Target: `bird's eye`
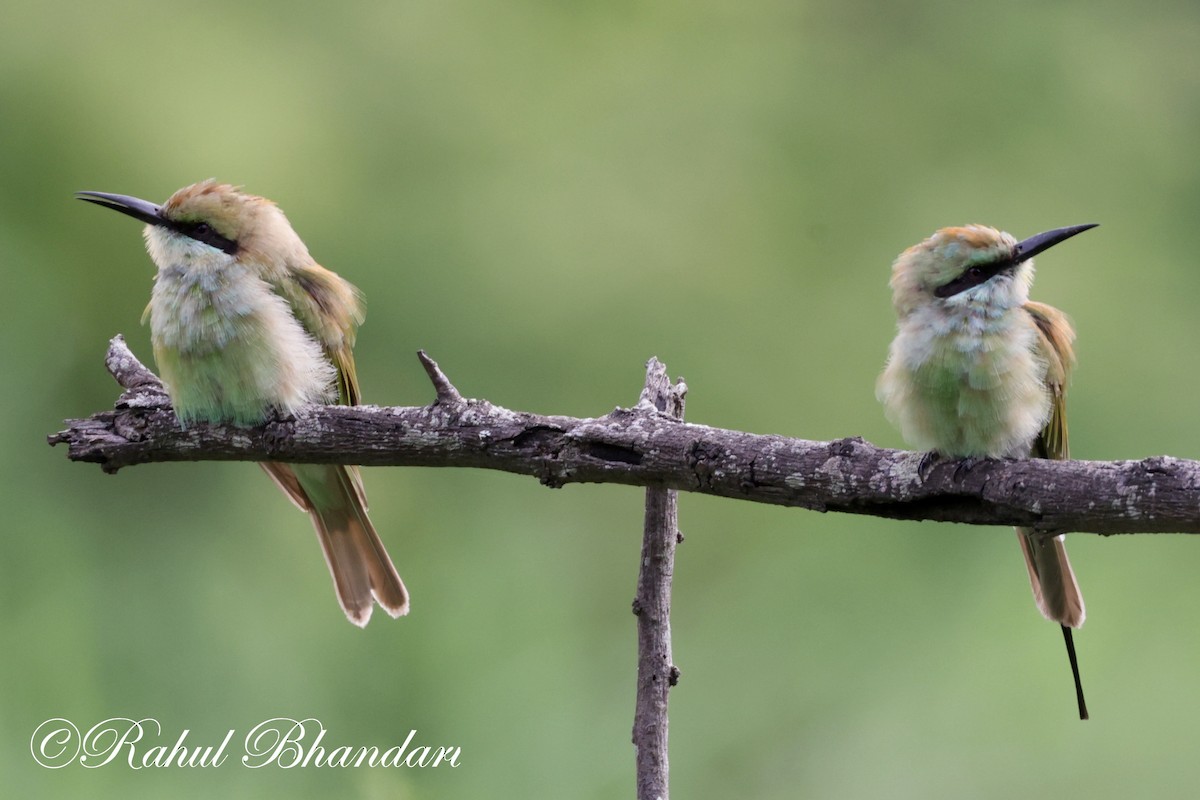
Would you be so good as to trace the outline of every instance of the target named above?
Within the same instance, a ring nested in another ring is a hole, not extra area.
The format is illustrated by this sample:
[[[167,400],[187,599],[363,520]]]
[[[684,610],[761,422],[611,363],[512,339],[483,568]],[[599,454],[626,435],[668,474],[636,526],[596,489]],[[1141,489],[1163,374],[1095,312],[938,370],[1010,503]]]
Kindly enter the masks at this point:
[[[983,274],[983,270],[978,266],[971,266],[967,271],[967,275],[972,278],[980,278]]]
[[[236,241],[228,238],[216,230],[211,223],[203,221],[182,221],[175,224],[176,229],[182,234],[232,255],[237,252],[237,245]]]

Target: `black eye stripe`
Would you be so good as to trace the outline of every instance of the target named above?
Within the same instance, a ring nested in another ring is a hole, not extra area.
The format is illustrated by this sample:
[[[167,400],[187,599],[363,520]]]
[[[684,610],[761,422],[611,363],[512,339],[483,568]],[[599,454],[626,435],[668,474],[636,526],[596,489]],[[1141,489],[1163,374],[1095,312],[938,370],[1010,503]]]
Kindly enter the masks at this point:
[[[951,297],[985,282],[1000,273],[1016,266],[1016,262],[1009,259],[1004,259],[990,264],[976,264],[966,269],[957,277],[938,287],[933,291],[935,296],[941,298]]]
[[[171,223],[171,227],[189,237],[209,245],[231,255],[236,254],[238,249],[237,242],[223,236],[215,231],[207,222],[177,222]]]

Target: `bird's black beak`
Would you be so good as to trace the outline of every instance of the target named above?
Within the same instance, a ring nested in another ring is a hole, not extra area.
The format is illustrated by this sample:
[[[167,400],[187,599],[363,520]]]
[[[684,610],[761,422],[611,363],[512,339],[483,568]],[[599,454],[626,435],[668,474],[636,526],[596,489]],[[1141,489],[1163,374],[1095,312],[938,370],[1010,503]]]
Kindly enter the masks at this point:
[[[1096,223],[1083,224],[1059,228],[1037,234],[1018,243],[1014,249],[1013,258],[1013,263],[1020,263],[1029,259],[1053,246],[1082,232],[1098,226]]]
[[[76,198],[82,200],[115,210],[150,224],[169,227],[170,223],[161,215],[161,207],[153,203],[133,197],[124,195],[89,191],[80,191],[75,194]]]
[[[239,252],[237,242],[220,234],[207,222],[173,220],[164,215],[162,206],[137,198],[125,195],[90,191],[80,191],[75,194],[76,198],[120,212],[146,223],[164,228],[208,245],[231,255],[235,255]]]

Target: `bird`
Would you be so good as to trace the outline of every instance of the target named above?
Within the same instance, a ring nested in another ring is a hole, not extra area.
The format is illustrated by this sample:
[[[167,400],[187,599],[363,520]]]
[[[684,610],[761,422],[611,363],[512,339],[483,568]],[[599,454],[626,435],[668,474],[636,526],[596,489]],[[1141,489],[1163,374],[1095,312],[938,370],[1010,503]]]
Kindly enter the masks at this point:
[[[127,195],[90,191],[77,192],[75,197],[141,220],[147,252],[157,268],[151,298],[141,322],[149,322],[154,359],[178,419],[183,426],[197,422],[253,426],[311,403],[358,405],[360,394],[352,350],[364,313],[360,291],[350,283],[316,262],[277,204],[211,178],[179,189],[160,205]],[[366,626],[376,601],[393,618],[409,613],[409,594],[369,517],[366,497],[358,467],[333,464],[294,464],[263,461],[262,468],[293,503],[311,516],[342,609],[352,624]]]
[[[898,324],[885,367],[876,384],[876,397],[908,443],[934,457],[976,458],[1069,459],[1065,395],[1073,363],[1075,331],[1067,315],[1055,308],[1029,299],[1036,255],[1095,226],[1091,223],[1053,229],[1019,241],[1009,233],[979,224],[944,228],[901,253],[893,263],[890,284]],[[1080,720],[1088,717],[1072,632],[1084,624],[1086,613],[1083,597],[1065,550],[1064,535],[1045,535],[1027,528],[1015,528],[1037,607],[1047,619],[1061,626],[1074,681]]]

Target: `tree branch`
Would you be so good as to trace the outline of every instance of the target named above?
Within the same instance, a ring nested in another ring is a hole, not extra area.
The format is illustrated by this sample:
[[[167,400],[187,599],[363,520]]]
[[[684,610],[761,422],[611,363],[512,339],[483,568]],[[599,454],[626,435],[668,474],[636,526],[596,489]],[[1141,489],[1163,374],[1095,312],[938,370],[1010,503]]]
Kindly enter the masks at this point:
[[[902,519],[1026,526],[1044,531],[1101,533],[1164,532],[1200,533],[1200,463],[1166,456],[1111,462],[1025,460],[944,461],[927,464],[923,454],[878,448],[856,437],[826,442],[753,434],[686,423],[641,406],[589,419],[511,411],[482,400],[463,399],[446,379],[434,404],[425,407],[311,406],[251,429],[197,423],[181,429],[158,382],[117,337],[112,341],[106,363],[126,391],[112,410],[67,423],[67,429],[47,438],[52,445],[67,443],[69,459],[99,463],[107,473],[140,463],[195,460],[239,460],[486,468],[533,476],[552,488],[571,483],[604,482],[688,491],[757,502]],[[437,386],[440,368],[425,358]]]
[[[644,531],[637,590],[632,611],[637,616],[638,656],[636,706],[632,736],[636,757],[637,800],[667,800],[669,792],[668,741],[668,698],[670,687],[676,685],[680,673],[672,661],[670,614],[675,548],[683,538],[679,535],[676,491],[650,487],[646,492]],[[646,383],[637,408],[650,413],[658,412],[677,420],[682,420],[687,386],[681,381],[672,387],[664,365],[653,357],[647,365]]]

